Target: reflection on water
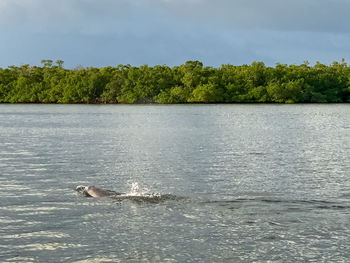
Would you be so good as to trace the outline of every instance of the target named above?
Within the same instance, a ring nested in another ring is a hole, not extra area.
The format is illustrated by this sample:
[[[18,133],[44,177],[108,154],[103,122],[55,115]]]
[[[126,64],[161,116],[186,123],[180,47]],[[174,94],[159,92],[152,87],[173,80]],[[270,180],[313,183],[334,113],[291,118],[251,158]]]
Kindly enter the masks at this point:
[[[39,237],[47,237],[60,238],[64,238],[69,237],[69,235],[57,232],[41,231],[37,232],[29,233],[23,233],[12,235],[4,235],[3,238],[22,238]]]
[[[211,105],[163,106],[40,105],[0,105],[0,262],[250,262],[254,261],[295,262],[346,262],[350,257],[350,160],[350,138],[349,125],[350,107],[346,105]],[[122,199],[104,198],[85,198],[74,191],[76,185],[91,185],[126,193]],[[166,197],[160,201],[155,198]]]

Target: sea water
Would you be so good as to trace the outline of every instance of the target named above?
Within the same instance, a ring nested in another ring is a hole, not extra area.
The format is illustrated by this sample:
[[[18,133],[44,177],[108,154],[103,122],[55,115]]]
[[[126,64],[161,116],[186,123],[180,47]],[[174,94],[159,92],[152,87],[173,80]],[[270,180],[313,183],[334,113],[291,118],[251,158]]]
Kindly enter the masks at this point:
[[[0,262],[268,262],[348,262],[350,258],[350,104],[321,105],[239,105],[176,105],[172,106],[150,105],[0,105]],[[152,195],[177,197],[160,199],[152,202],[129,199],[115,200],[108,198],[87,198],[74,192],[77,185],[91,185],[135,196]]]

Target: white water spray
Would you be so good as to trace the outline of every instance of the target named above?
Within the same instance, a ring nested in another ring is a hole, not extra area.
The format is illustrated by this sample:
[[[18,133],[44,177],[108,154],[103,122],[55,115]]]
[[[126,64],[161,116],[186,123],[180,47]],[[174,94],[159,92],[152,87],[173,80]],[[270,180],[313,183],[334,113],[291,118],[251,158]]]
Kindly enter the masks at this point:
[[[137,182],[132,182],[131,185],[130,190],[125,194],[128,196],[134,196],[151,197],[158,197],[161,195],[158,193],[150,193],[149,189],[148,189],[145,187],[141,187],[139,183]]]

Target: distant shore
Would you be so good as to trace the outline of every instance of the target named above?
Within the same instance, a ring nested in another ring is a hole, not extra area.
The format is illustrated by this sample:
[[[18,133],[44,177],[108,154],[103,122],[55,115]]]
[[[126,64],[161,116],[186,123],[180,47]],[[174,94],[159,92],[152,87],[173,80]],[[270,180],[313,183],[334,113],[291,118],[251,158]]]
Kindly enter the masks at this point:
[[[42,67],[26,65],[0,68],[0,103],[32,103],[55,104],[207,104],[218,103],[222,104],[251,103],[350,103],[350,68],[344,60],[327,65],[317,63],[311,67],[307,62],[300,65],[292,65],[278,64],[274,67],[268,67],[262,62],[254,62],[250,65],[223,65],[219,68],[205,67],[198,61],[189,61],[182,65],[173,67],[164,65],[151,67],[146,65],[138,67],[127,65],[120,65],[116,67],[90,68],[78,67],[74,69],[65,69],[62,61],[42,60]]]

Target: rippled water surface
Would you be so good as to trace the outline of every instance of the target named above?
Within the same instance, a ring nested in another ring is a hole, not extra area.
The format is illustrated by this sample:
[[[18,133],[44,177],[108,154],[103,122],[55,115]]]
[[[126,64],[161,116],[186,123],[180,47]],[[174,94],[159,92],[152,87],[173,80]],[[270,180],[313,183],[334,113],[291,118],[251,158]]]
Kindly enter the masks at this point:
[[[350,262],[350,105],[219,105],[163,106],[39,105],[0,105],[0,262],[7,262],[274,262]],[[177,196],[150,202],[146,200],[99,198],[87,198],[74,192],[76,185],[94,185],[102,188],[129,193],[135,191],[140,195],[149,194]]]

